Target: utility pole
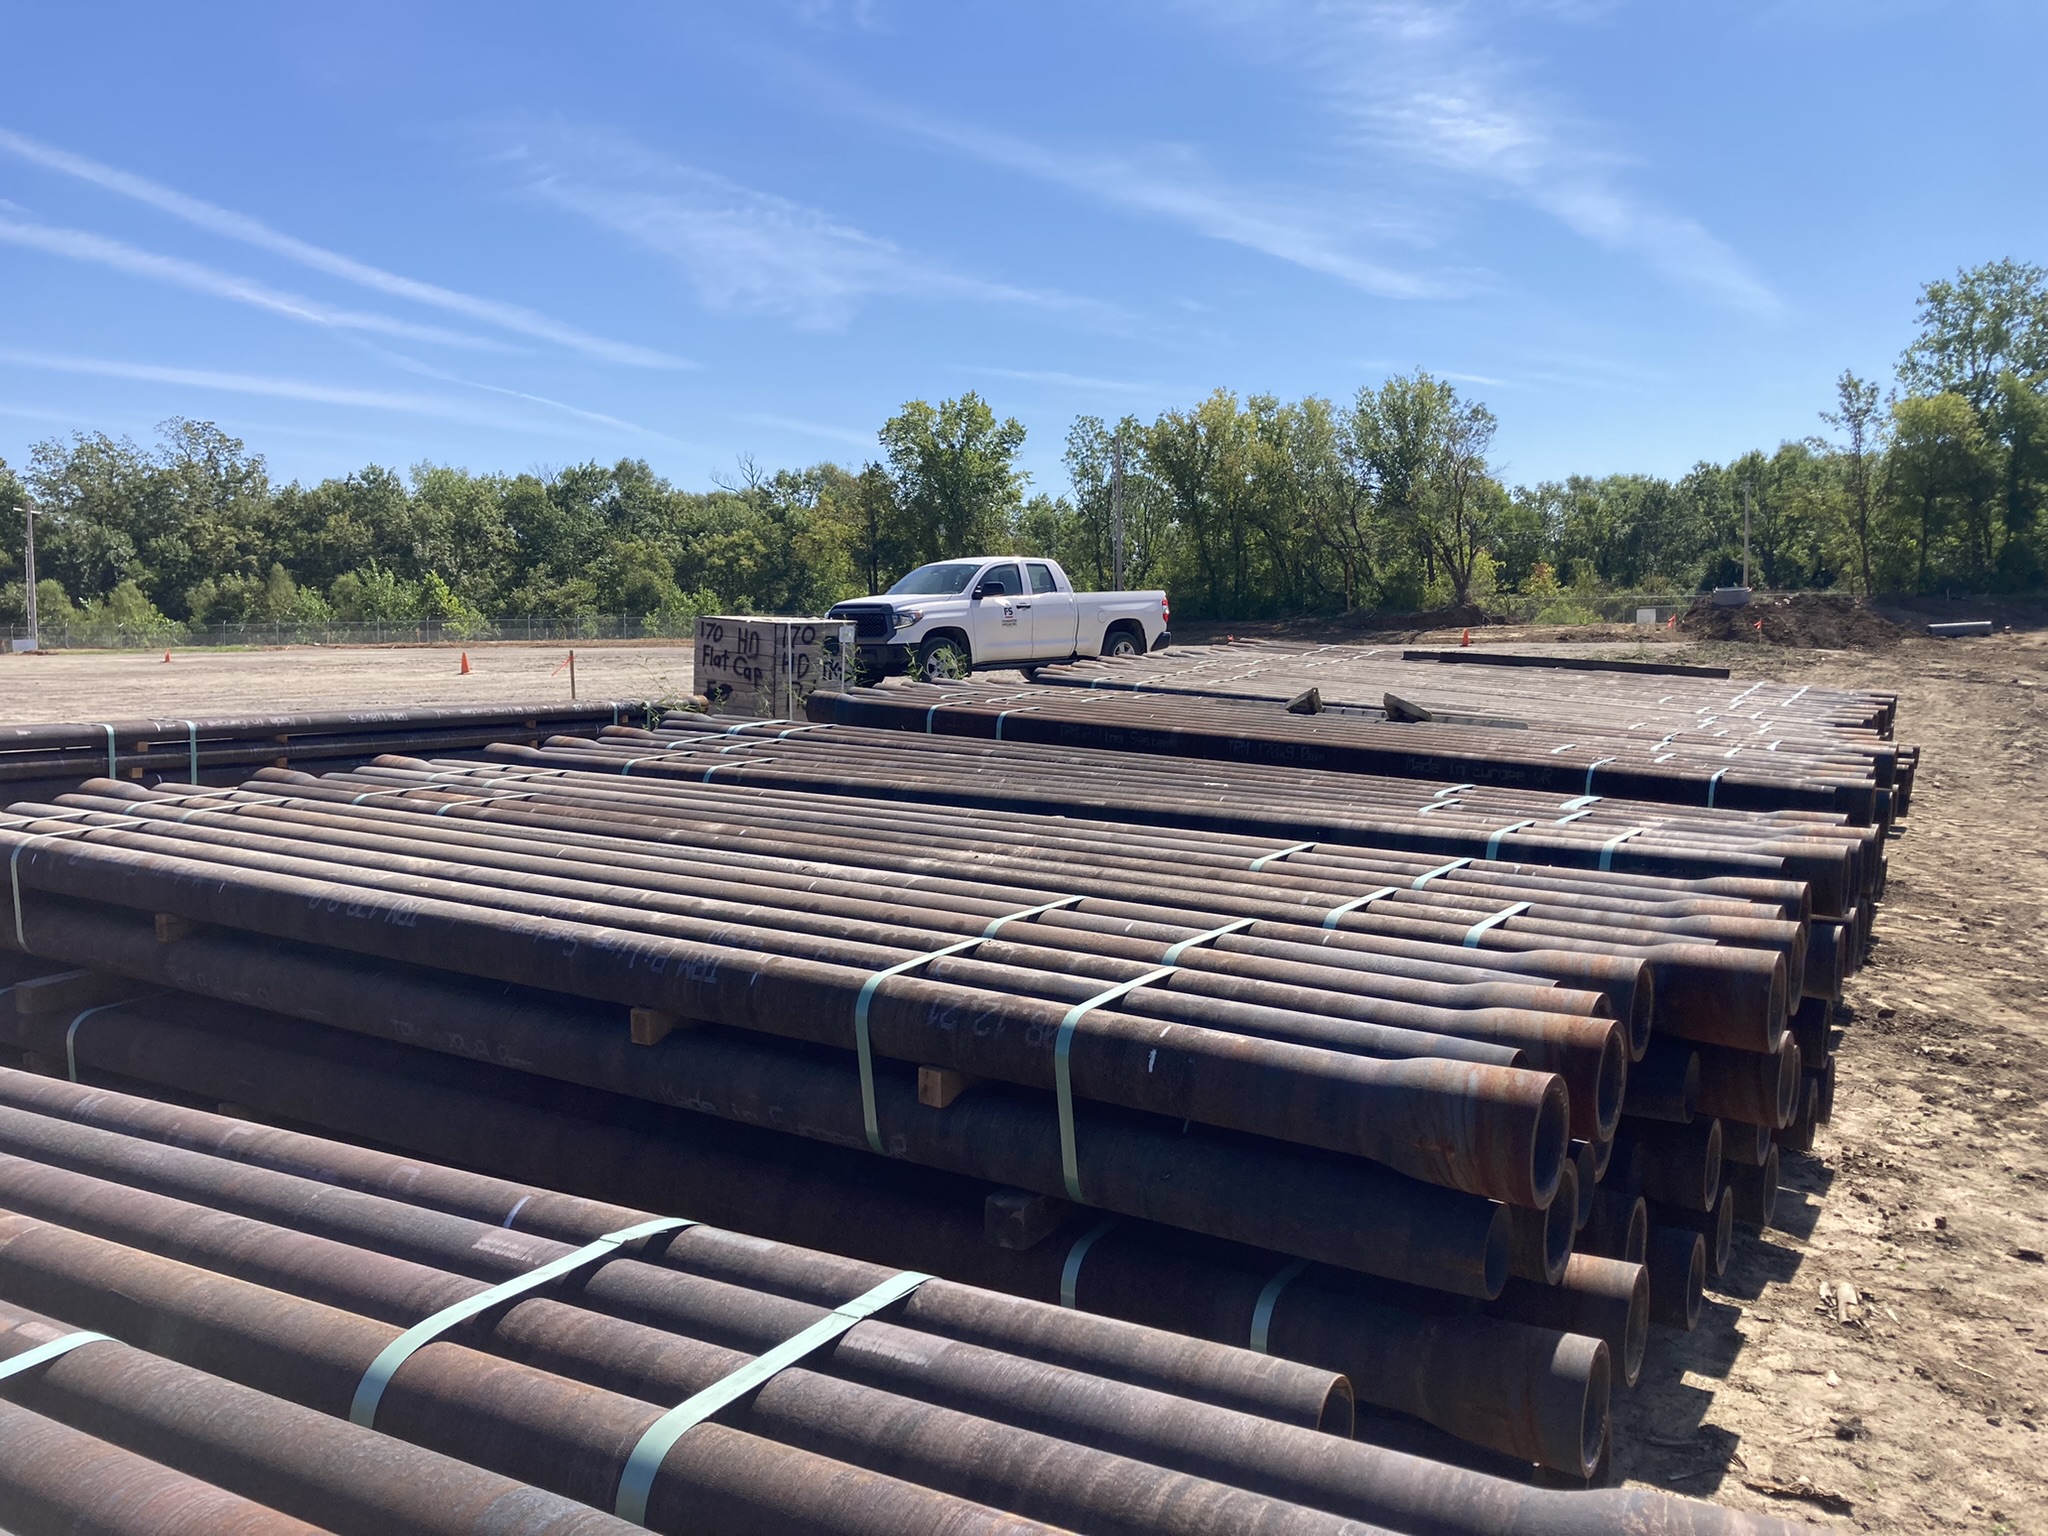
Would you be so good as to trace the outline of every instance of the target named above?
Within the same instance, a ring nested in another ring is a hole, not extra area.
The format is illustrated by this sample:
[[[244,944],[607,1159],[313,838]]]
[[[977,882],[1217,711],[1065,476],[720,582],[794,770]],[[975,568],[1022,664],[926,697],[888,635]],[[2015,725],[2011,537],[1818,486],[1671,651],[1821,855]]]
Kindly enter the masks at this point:
[[[30,650],[39,649],[37,582],[35,561],[34,522],[37,512],[24,501],[19,508],[25,519],[24,565],[25,581],[25,618]]]
[[[1115,589],[1122,590],[1125,584],[1125,528],[1123,502],[1124,492],[1123,428],[1120,421],[1113,440],[1111,475],[1111,534],[1113,579],[1112,584]]]
[[[1744,497],[1743,549],[1743,566],[1742,585],[1746,588],[1751,587],[1750,558],[1750,541],[1752,510],[1752,484],[1746,479],[1743,483]]]

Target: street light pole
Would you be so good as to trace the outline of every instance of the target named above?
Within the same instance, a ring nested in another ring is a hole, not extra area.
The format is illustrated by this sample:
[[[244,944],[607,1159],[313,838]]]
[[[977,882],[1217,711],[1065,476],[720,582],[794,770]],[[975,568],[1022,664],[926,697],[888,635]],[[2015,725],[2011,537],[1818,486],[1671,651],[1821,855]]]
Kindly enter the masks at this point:
[[[1742,585],[1747,589],[1751,585],[1750,562],[1750,542],[1752,511],[1752,483],[1746,480],[1743,484],[1744,494],[1743,557]]]
[[[30,650],[39,649],[37,582],[35,561],[34,526],[36,511],[24,502],[19,508],[25,519],[24,567],[25,583],[25,616]]]
[[[1122,425],[1120,421],[1113,439],[1111,475],[1111,520],[1112,586],[1118,590],[1123,590],[1125,578],[1124,467],[1124,455]]]

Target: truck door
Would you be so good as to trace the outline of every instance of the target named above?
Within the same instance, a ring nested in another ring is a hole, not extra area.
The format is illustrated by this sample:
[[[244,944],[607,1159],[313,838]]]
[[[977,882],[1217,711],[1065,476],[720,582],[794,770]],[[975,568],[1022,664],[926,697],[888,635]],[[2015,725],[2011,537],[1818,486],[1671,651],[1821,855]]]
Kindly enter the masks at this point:
[[[1050,564],[1042,561],[1026,561],[1025,568],[1029,588],[1030,616],[1032,624],[1032,657],[1039,660],[1064,659],[1076,651],[1077,605],[1072,591],[1062,591]]]
[[[1004,562],[987,567],[978,578],[972,601],[971,638],[975,664],[1030,659],[1032,642],[1031,605],[1020,566],[1014,562]]]

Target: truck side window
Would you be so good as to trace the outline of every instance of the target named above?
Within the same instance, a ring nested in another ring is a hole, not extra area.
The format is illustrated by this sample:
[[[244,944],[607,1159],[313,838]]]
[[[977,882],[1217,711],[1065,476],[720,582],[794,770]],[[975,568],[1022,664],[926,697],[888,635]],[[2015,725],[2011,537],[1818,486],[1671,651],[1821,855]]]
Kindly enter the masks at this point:
[[[1032,593],[1039,594],[1054,592],[1058,587],[1048,564],[1035,562],[1027,565]]]
[[[1005,564],[990,568],[983,576],[979,585],[992,592],[998,592],[1008,596],[1023,595],[1023,586],[1021,573],[1015,564]]]

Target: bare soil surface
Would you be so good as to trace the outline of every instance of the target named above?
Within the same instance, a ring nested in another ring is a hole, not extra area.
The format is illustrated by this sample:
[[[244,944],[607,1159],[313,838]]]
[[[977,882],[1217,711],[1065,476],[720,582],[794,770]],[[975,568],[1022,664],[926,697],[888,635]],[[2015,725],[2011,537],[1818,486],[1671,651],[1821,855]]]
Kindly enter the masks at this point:
[[[1713,1286],[1696,1333],[1654,1330],[1642,1385],[1616,1397],[1618,1479],[1872,1532],[2048,1533],[2048,1112],[2048,630],[1945,642],[1909,635],[1882,651],[1815,650],[1756,643],[1700,644],[1627,626],[1474,630],[1474,640],[1553,645],[1563,654],[1640,655],[1827,684],[1885,688],[1901,695],[1901,738],[1925,749],[1909,827],[1891,843],[1890,880],[1869,965],[1848,984],[1835,1115],[1808,1156],[1789,1155],[1777,1229],[1741,1239],[1731,1271]],[[0,720],[90,719],[383,704],[567,699],[564,646],[473,647],[468,677],[452,647],[173,653],[0,657]],[[581,697],[673,697],[689,691],[690,646],[578,646]]]
[[[330,709],[570,701],[566,644],[495,643],[468,648],[469,675],[460,673],[463,651],[456,647],[297,647],[255,650],[173,650],[168,664],[160,652],[64,652],[0,656],[0,718],[13,723],[220,716],[252,711],[290,713]],[[678,700],[691,691],[694,646],[686,641],[576,645],[576,695],[583,700]]]

